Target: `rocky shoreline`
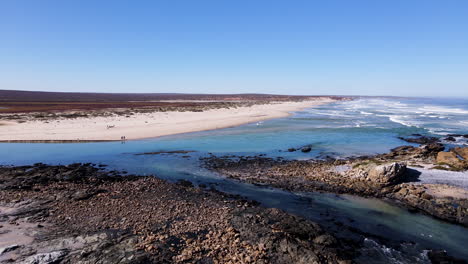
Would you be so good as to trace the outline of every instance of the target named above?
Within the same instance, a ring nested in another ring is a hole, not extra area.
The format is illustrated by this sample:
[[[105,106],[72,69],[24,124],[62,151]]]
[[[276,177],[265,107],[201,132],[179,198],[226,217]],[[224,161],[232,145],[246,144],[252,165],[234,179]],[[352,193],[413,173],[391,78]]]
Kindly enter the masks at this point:
[[[273,159],[262,156],[229,156],[219,157],[213,156],[203,159],[205,166],[226,176],[234,179],[260,185],[266,185],[291,191],[319,191],[343,194],[350,194],[384,199],[392,201],[410,208],[450,222],[468,226],[468,196],[454,197],[449,194],[456,187],[418,184],[418,167],[451,170],[466,170],[468,164],[466,156],[468,148],[455,148],[450,151],[444,151],[445,147],[439,143],[430,143],[419,147],[409,146],[402,146],[394,149],[387,154],[346,159],[310,160],[287,160],[280,158]],[[446,188],[448,195],[435,191],[435,188]],[[448,156],[452,159],[442,159]]]
[[[170,183],[155,177],[123,176],[114,171],[108,171],[90,164],[73,164],[66,166],[53,166],[37,164],[32,166],[0,167],[0,263],[24,263],[352,263],[359,245],[336,239],[314,222],[274,209],[263,208],[250,201],[217,192],[193,187],[190,182]]]
[[[124,175],[120,172],[107,170],[105,165],[85,164],[72,164],[65,166],[35,164],[31,166],[0,166],[0,263],[293,263],[353,263],[363,254],[366,242],[364,238],[371,238],[379,243],[393,245],[386,238],[373,236],[337,222],[335,227],[322,224],[275,209],[264,208],[253,201],[222,193],[204,186],[194,187],[188,180],[172,183],[150,176]],[[458,170],[454,165],[438,162],[440,153],[457,153],[458,160],[465,148],[447,151],[440,143],[430,143],[419,147],[403,146],[381,155],[337,160],[294,160],[274,159],[263,156],[240,157],[236,156],[217,157],[213,156],[204,159],[204,165],[233,179],[256,184],[266,185],[292,191],[343,193],[385,199],[451,222],[467,226],[468,193],[438,184],[418,184],[418,167]],[[433,263],[467,263],[449,256],[443,251],[427,250],[427,258]]]

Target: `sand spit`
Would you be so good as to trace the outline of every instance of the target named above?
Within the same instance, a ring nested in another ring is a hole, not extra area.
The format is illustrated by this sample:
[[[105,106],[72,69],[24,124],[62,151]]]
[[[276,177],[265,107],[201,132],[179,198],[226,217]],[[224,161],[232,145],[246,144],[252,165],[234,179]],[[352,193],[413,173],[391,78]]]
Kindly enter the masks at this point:
[[[43,141],[76,140],[84,141],[95,140],[120,140],[123,135],[128,140],[148,138],[176,134],[224,128],[275,118],[286,117],[292,112],[326,103],[334,102],[334,99],[325,97],[304,101],[276,102],[233,108],[210,109],[202,112],[194,112],[190,111],[182,112],[160,112],[138,113],[126,116],[120,116],[114,115],[110,116],[82,117],[66,119],[50,120],[31,120],[23,123],[7,121],[0,127],[0,142]]]

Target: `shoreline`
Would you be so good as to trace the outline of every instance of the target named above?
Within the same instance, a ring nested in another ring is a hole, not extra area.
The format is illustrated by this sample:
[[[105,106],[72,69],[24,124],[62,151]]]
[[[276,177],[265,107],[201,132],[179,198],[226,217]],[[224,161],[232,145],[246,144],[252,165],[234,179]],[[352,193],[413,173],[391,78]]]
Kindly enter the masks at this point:
[[[64,262],[98,262],[103,260],[126,263],[136,263],[131,261],[136,259],[146,263],[170,262],[175,263],[195,262],[209,258],[224,263],[242,260],[246,263],[298,263],[306,257],[312,262],[341,263],[367,262],[376,255],[369,254],[365,241],[369,236],[375,245],[395,245],[395,240],[355,230],[339,220],[333,220],[336,229],[322,223],[277,209],[264,207],[257,202],[237,195],[231,195],[200,185],[196,188],[190,181],[182,180],[174,183],[151,176],[123,175],[118,172],[97,168],[95,164],[48,165],[40,163],[28,166],[0,166],[0,230],[2,251],[0,261],[24,261],[28,262],[45,257]],[[443,248],[429,247],[426,254],[431,262],[463,263],[462,259],[447,253]],[[125,262],[121,261],[123,247],[125,251]],[[161,224],[171,220],[171,225]]]
[[[468,174],[466,169],[455,171],[441,170],[437,157],[439,153],[445,153],[441,144],[436,143],[431,145],[423,145],[419,147],[405,146],[398,147],[387,153],[370,156],[365,156],[336,160],[289,160],[277,159],[260,156],[214,156],[203,158],[203,167],[227,177],[242,182],[267,186],[293,192],[322,192],[338,194],[349,194],[366,198],[370,197],[387,200],[393,203],[402,205],[408,209],[418,211],[444,221],[468,227],[468,191],[465,185],[453,184],[449,181],[441,182],[431,181],[434,175],[450,173],[462,178]]]
[[[302,263],[303,258],[315,263],[351,263],[360,247],[358,239],[352,243],[334,236],[315,222],[277,209],[266,208],[253,201],[246,200],[241,197],[194,186],[188,181],[173,183],[150,176],[122,175],[99,169],[90,164],[51,165],[37,164],[32,166],[0,167],[0,262],[43,263],[39,260],[47,259],[49,263],[197,263],[201,262],[216,263]]]
[[[184,112],[166,112],[138,113],[126,116],[118,116],[47,120],[31,120],[23,123],[11,122],[1,122],[0,131],[0,143],[60,143],[64,141],[68,143],[81,142],[119,141],[121,137],[125,136],[126,140],[134,140],[152,138],[164,136],[226,128],[265,120],[290,116],[292,112],[337,101],[331,98],[323,97],[315,100],[299,101],[278,102],[233,108],[213,109],[201,112],[188,111]]]

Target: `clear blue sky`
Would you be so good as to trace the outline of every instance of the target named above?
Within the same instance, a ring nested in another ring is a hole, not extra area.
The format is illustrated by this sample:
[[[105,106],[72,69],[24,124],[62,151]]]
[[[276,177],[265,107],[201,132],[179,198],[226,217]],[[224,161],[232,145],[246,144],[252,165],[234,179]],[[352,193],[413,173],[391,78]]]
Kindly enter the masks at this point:
[[[223,0],[87,1],[12,0],[0,2],[0,89],[100,92],[176,92],[199,93],[241,93],[250,92],[288,94],[330,94],[468,96],[468,1],[464,0],[397,0],[289,1]]]

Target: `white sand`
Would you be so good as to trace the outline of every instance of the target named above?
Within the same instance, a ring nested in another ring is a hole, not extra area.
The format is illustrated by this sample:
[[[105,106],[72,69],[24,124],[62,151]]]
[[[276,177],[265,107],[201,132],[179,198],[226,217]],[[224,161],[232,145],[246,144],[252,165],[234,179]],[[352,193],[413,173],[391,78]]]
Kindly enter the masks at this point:
[[[121,136],[125,136],[127,140],[157,137],[167,135],[224,128],[274,118],[287,117],[291,112],[334,101],[328,98],[319,98],[313,101],[293,102],[279,102],[262,105],[254,105],[250,107],[241,107],[234,109],[215,109],[202,112],[167,112],[139,113],[129,117],[121,116],[52,120],[48,123],[43,121],[29,121],[25,123],[5,122],[0,127],[0,141],[11,140],[120,140]],[[107,126],[116,126],[108,129]]]
[[[413,167],[409,166],[408,168],[415,170],[421,173],[418,177],[418,183],[423,184],[444,184],[458,187],[463,188],[468,190],[468,171],[451,171],[432,169],[421,168]]]

